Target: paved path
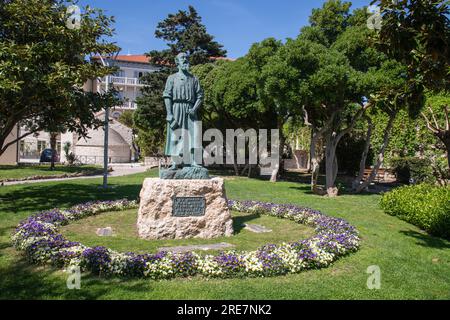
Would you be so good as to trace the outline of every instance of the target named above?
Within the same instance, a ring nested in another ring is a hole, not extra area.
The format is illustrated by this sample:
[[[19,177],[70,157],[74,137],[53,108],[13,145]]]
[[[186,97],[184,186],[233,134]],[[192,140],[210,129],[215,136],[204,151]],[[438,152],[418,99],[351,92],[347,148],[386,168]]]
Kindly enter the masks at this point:
[[[134,166],[119,165],[121,166],[113,166],[114,171],[109,173],[108,177],[116,177],[130,175],[144,172],[150,168],[145,166],[138,166],[132,165]],[[68,178],[53,178],[34,180],[16,181],[4,182],[4,186],[24,184],[40,183],[47,182],[62,181],[66,181],[80,179],[89,179],[100,178],[104,175],[95,175],[93,176],[70,177]]]

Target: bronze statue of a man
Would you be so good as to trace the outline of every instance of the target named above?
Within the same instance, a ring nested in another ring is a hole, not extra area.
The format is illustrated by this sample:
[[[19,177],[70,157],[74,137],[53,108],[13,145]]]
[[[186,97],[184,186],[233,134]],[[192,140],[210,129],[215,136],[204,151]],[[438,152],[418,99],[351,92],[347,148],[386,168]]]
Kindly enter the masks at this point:
[[[189,163],[182,163],[189,164],[195,168],[200,166],[196,160],[195,154],[201,150],[201,140],[198,139],[202,134],[196,126],[198,120],[198,111],[201,106],[203,97],[203,92],[200,86],[199,80],[189,72],[189,64],[187,54],[181,53],[175,58],[175,62],[178,68],[178,72],[168,77],[163,95],[167,113],[167,133],[165,151],[165,155],[173,157],[182,157],[187,160],[186,150],[190,153],[189,158]],[[173,160],[171,169],[176,169],[176,164]]]

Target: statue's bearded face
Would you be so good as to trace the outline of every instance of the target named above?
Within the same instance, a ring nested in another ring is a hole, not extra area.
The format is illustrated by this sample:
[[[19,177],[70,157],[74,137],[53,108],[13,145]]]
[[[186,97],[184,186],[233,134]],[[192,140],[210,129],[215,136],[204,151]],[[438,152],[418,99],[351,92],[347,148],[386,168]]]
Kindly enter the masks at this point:
[[[183,71],[188,71],[189,69],[189,62],[186,54],[179,54],[176,60],[178,68]]]

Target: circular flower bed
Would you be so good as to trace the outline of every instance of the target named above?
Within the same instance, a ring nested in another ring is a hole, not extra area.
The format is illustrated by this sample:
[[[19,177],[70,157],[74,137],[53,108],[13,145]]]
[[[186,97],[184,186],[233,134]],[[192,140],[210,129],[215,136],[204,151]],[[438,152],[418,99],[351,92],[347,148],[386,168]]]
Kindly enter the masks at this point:
[[[66,210],[55,209],[36,214],[21,222],[12,235],[13,244],[17,250],[23,251],[30,262],[40,264],[51,264],[58,267],[79,266],[83,270],[104,276],[145,277],[156,279],[202,275],[208,277],[270,276],[299,272],[303,270],[328,266],[340,257],[357,250],[359,245],[358,231],[345,220],[327,216],[318,211],[298,206],[250,201],[239,201],[229,200],[229,208],[237,211],[269,215],[292,220],[315,228],[316,235],[308,239],[302,241],[277,245],[267,244],[255,251],[240,252],[236,251],[226,251],[216,255],[199,255],[194,252],[182,253],[161,252],[154,254],[119,253],[104,247],[87,247],[79,243],[66,240],[58,231],[58,227],[69,224],[70,222],[103,212],[124,210],[138,207],[137,201],[120,200],[116,201],[91,202],[75,206]]]

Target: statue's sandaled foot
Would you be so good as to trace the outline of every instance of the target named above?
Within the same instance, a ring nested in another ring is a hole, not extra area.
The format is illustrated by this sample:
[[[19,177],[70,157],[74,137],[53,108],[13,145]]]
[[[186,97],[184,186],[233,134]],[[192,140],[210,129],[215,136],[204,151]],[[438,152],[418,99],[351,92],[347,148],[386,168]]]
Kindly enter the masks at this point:
[[[191,166],[191,167],[198,168],[204,168],[202,166],[196,163],[192,163]]]
[[[177,168],[177,166],[174,162],[169,168],[169,170],[176,170]]]

